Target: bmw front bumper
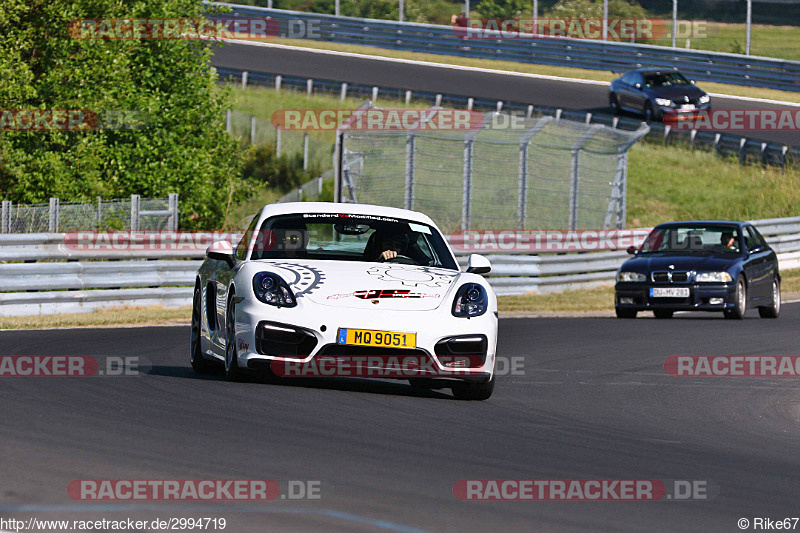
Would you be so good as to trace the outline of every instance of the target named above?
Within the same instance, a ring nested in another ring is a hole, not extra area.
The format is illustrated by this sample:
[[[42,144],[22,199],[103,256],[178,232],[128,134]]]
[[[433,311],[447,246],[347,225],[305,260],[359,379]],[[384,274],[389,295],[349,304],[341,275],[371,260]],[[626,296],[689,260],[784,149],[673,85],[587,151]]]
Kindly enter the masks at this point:
[[[721,311],[735,307],[736,283],[661,284],[646,282],[618,282],[615,286],[615,304],[616,308],[640,311],[659,309],[681,311]],[[677,288],[679,287],[689,287],[689,294],[688,298],[673,298],[651,297],[651,288]]]

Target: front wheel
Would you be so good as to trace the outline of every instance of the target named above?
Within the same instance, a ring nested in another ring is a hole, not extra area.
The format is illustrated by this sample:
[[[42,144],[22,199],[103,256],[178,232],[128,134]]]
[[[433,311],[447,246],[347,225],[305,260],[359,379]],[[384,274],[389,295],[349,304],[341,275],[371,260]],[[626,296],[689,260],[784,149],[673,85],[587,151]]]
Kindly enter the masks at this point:
[[[461,383],[452,387],[451,388],[454,397],[459,400],[483,401],[491,397],[495,383],[495,377],[493,374],[492,379],[485,383]]]
[[[643,116],[645,121],[649,123],[649,122],[653,121],[655,117],[655,113],[651,102],[647,101],[644,107],[643,112]]]
[[[735,304],[733,309],[727,309],[723,312],[726,319],[733,319],[740,320],[744,318],[747,306],[747,288],[744,279],[740,276],[737,281],[735,297]]]
[[[243,373],[238,364],[238,352],[236,344],[235,331],[235,295],[231,294],[229,298],[226,314],[226,324],[225,322],[226,334],[225,363],[225,377],[230,381],[240,381],[244,378]]]
[[[628,309],[616,307],[615,311],[617,318],[628,319],[634,319],[637,315],[637,311],[633,309]]]
[[[767,307],[759,307],[758,310],[761,318],[778,318],[781,306],[781,298],[780,285],[777,279],[774,279],[772,283],[772,304]]]

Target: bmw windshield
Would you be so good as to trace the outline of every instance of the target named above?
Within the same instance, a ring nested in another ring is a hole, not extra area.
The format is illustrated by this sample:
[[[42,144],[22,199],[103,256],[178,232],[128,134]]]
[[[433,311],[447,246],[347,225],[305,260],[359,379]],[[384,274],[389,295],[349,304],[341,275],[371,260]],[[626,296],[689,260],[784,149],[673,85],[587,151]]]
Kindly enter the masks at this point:
[[[644,254],[651,253],[711,254],[737,254],[741,251],[740,234],[738,226],[718,225],[683,225],[679,226],[665,226],[656,228],[648,235],[639,252]]]

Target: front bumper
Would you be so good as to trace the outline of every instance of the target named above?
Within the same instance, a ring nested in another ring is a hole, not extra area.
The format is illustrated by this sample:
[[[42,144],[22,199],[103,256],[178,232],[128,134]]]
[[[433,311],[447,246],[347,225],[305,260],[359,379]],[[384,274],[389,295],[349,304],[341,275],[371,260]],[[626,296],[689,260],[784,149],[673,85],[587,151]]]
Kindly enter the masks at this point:
[[[662,284],[647,282],[618,282],[615,286],[615,307],[622,309],[628,309],[640,311],[661,309],[679,311],[722,311],[735,308],[736,283],[706,283]],[[672,288],[681,287],[689,287],[689,298],[655,298],[650,296],[650,288],[665,288],[668,287]]]
[[[334,373],[328,377],[370,377],[392,379],[422,378],[439,381],[484,383],[491,380],[494,371],[497,334],[497,318],[491,310],[481,316],[468,319],[453,317],[448,306],[430,311],[393,311],[321,308],[306,305],[293,308],[275,308],[257,301],[246,299],[236,306],[236,335],[239,366],[243,368],[275,370],[277,363],[282,370],[303,368],[330,369],[332,362],[345,363],[348,373]],[[416,333],[416,349],[397,349],[341,345],[337,343],[339,327]],[[403,363],[402,372],[382,372],[385,362],[393,357]],[[418,369],[405,363],[411,360],[419,361]],[[299,377],[312,377],[316,375],[295,373]],[[358,363],[358,370],[367,374],[359,375],[353,361]]]

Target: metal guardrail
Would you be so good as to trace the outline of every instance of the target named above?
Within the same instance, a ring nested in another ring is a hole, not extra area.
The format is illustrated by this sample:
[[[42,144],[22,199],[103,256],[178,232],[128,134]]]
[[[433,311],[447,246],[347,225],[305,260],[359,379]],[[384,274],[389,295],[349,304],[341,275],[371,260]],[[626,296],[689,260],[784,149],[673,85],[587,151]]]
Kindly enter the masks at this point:
[[[409,90],[323,80],[222,68],[217,68],[221,80],[240,82],[245,78],[248,85],[303,91],[309,94],[319,93],[338,96],[343,100],[346,96],[374,99],[383,98],[416,103],[423,102],[432,105],[481,111],[500,111],[523,114],[527,117],[541,115],[609,126],[633,132],[641,126],[642,121],[631,117],[556,108],[545,106],[535,106],[528,103],[477,98],[461,95]],[[696,130],[677,130],[659,122],[652,122],[645,141],[686,145],[696,149],[715,152],[720,155],[736,157],[741,164],[757,164],[784,167],[788,164],[796,166],[800,165],[800,146],[794,147],[731,134]]]
[[[624,71],[644,66],[679,67],[684,74],[696,80],[796,91],[800,91],[800,62],[726,53],[690,50],[649,45],[565,38],[461,39],[451,26],[357,18],[220,3],[211,4],[231,8],[234,15],[245,17],[269,17],[278,22],[283,34],[292,34],[288,29],[289,24],[301,24],[314,29],[298,36],[313,40],[362,45],[417,52],[487,59],[493,59],[600,70]]]
[[[0,260],[8,262],[0,264],[0,316],[90,312],[94,310],[124,306],[147,306],[182,307],[191,305],[192,292],[196,271],[205,253],[201,250],[129,250],[75,253],[65,243],[65,234],[0,235]],[[628,256],[624,251],[606,251],[558,254],[524,255],[497,252],[487,255],[494,267],[488,279],[499,295],[556,292],[612,284],[615,272]],[[753,221],[778,253],[781,270],[800,268],[800,217]],[[458,263],[464,267],[471,252],[457,251]]]

